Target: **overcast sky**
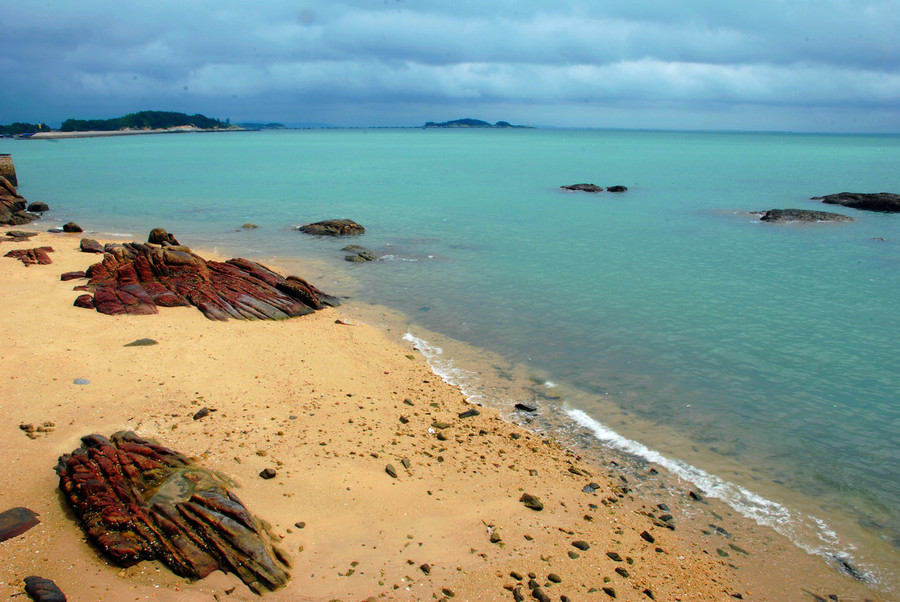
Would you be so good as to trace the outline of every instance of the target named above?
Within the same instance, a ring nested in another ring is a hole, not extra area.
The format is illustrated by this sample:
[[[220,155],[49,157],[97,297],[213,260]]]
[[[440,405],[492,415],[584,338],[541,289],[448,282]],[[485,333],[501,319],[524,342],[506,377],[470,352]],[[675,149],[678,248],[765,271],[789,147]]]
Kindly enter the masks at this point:
[[[147,109],[198,113],[234,121],[318,122],[342,126],[409,126],[464,117],[537,125],[621,128],[900,132],[900,0],[500,0],[350,0],[346,1],[224,0],[2,0],[3,48],[0,58],[0,123],[44,121],[55,127],[65,118],[107,118]]]

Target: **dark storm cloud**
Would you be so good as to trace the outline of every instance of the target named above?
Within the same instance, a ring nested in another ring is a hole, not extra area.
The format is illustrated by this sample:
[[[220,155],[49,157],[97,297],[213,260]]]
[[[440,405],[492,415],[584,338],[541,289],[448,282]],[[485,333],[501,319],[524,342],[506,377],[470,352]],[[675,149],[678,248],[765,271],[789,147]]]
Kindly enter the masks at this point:
[[[659,2],[449,2],[413,1],[297,3],[190,0],[134,4],[102,1],[83,6],[58,0],[6,0],[7,49],[0,62],[4,85],[0,97],[0,121],[106,116],[147,108],[180,110],[236,119],[275,119],[285,121],[327,121],[344,125],[416,125],[426,119],[454,118],[482,110],[484,119],[507,118],[546,124],[621,127],[708,127],[766,129],[900,130],[900,18],[894,2],[814,1],[685,2],[660,6]]]

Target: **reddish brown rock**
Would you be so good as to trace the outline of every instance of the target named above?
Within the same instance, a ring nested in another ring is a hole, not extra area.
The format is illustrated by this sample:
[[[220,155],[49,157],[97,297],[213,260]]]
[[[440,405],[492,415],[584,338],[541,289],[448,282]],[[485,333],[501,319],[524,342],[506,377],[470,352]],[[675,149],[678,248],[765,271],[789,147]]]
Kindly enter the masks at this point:
[[[161,245],[166,244],[176,246],[180,245],[174,237],[173,235],[162,228],[154,228],[149,234],[148,239],[148,243]]]
[[[104,246],[97,241],[93,239],[87,238],[82,238],[80,242],[80,250],[83,252],[92,253],[96,253],[100,254],[104,253]]]
[[[27,508],[23,507],[15,507],[0,513],[0,542],[17,536],[25,532],[40,523],[38,519],[38,514]]]
[[[61,274],[60,279],[62,281],[66,281],[84,278],[86,277],[85,271],[74,271],[72,272],[68,272]]]
[[[139,437],[131,432],[118,432],[108,439],[96,434],[83,437],[81,448],[60,457],[56,469],[64,497],[81,520],[90,540],[118,564],[128,567],[144,560],[161,560],[177,575],[200,580],[216,570],[234,573],[257,594],[278,589],[289,581],[287,557],[272,545],[270,534],[229,489],[224,477],[197,465],[180,453]]]
[[[206,261],[183,246],[158,246],[138,243],[129,243],[122,245],[107,246],[103,261],[93,265],[87,270],[88,284],[75,288],[93,293],[92,306],[103,314],[155,314],[158,307],[195,306],[209,319],[284,319],[308,314],[323,307],[340,305],[339,301],[299,278],[292,276],[285,278],[257,263],[244,259],[232,259],[225,262]]]
[[[20,259],[25,265],[30,265],[34,264],[47,265],[53,263],[48,254],[54,250],[50,247],[46,246],[31,249],[15,250],[8,252],[4,256],[16,259]]]

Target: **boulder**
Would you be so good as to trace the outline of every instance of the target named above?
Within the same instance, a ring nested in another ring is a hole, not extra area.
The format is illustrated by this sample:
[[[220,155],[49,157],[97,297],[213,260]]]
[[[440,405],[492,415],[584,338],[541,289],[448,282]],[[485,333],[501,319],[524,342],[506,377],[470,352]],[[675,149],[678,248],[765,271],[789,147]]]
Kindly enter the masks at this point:
[[[9,252],[3,256],[21,260],[26,266],[35,264],[44,265],[52,264],[52,261],[47,253],[54,251],[51,247],[45,246],[31,249],[15,250]]]
[[[362,262],[375,261],[377,258],[373,252],[359,245],[348,245],[340,250],[350,253],[351,254],[345,256],[345,261],[356,262]]]
[[[75,289],[93,293],[90,305],[81,296],[75,303],[82,307],[92,307],[104,314],[158,314],[158,307],[195,306],[208,318],[216,320],[239,319],[284,319],[308,314],[317,309],[340,304],[337,298],[326,294],[307,282],[295,276],[284,277],[255,262],[238,258],[223,262],[207,261],[182,246],[157,246],[139,243],[129,243],[122,245],[106,245],[103,261],[90,266],[86,273],[90,282]]]
[[[364,234],[365,228],[352,220],[346,219],[335,219],[322,221],[301,226],[298,229],[303,232],[311,234],[329,236],[340,236],[359,235]]]
[[[80,242],[80,251],[88,253],[94,253],[101,254],[105,252],[104,246],[97,241],[93,239],[87,238],[82,238]]]
[[[31,202],[27,207],[27,212],[38,213],[42,213],[49,210],[49,206],[45,203],[41,202]]]
[[[195,463],[183,454],[123,430],[108,438],[95,434],[82,437],[80,448],[59,458],[56,468],[63,497],[80,519],[90,541],[117,564],[128,567],[145,560],[159,560],[180,576],[192,579],[202,579],[217,570],[234,573],[255,593],[260,594],[280,588],[289,580],[287,556],[275,546],[263,522],[252,515],[232,491],[224,477]]]
[[[819,197],[811,197],[812,200],[820,200],[824,203],[829,204],[836,204],[852,208],[863,210],[881,212],[900,212],[900,194],[888,193],[883,192],[879,193],[856,193],[843,192]]]
[[[68,222],[62,226],[63,232],[70,233],[80,233],[84,231],[79,225],[74,222]]]
[[[593,193],[603,192],[605,187],[587,183],[580,183],[578,184],[561,186],[561,189],[572,191],[581,191]]]
[[[800,209],[773,209],[765,212],[759,220],[771,223],[802,222],[851,222],[855,220],[851,217],[840,214],[828,212],[804,210]]]
[[[148,242],[152,244],[162,245],[164,244],[178,246],[179,244],[172,234],[168,233],[164,228],[155,228],[149,233]]]

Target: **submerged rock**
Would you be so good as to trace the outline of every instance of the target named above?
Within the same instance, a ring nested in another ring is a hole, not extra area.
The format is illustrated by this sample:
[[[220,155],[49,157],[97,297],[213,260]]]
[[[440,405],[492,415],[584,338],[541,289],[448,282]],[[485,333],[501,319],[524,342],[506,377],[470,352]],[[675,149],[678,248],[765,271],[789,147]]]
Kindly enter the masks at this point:
[[[306,233],[318,235],[336,236],[360,235],[365,233],[365,228],[352,220],[348,219],[336,219],[332,220],[326,220],[301,226],[297,229]]]
[[[566,185],[561,186],[561,189],[571,191],[581,191],[593,193],[604,192],[604,187],[589,183],[578,183],[580,184]]]
[[[375,261],[377,258],[373,252],[366,248],[359,245],[348,245],[340,250],[350,253],[349,255],[345,256],[345,261],[356,262],[362,262]]]
[[[840,193],[832,194],[819,197],[811,197],[812,200],[820,200],[824,203],[829,204],[836,204],[857,209],[880,212],[900,212],[900,194],[888,193],[883,192],[879,193],[858,193],[842,192]]]
[[[75,288],[93,293],[93,298],[78,297],[75,304],[81,307],[92,307],[105,314],[158,314],[158,307],[195,306],[208,318],[216,320],[239,319],[284,319],[308,314],[328,306],[338,306],[340,302],[297,276],[283,277],[258,263],[238,258],[224,262],[206,261],[183,246],[157,246],[139,243],[127,243],[123,245],[108,245],[102,262],[93,265],[87,270],[88,284]]]
[[[836,213],[796,209],[772,209],[764,213],[760,218],[761,221],[772,223],[801,222],[851,222],[855,220],[851,217]]]
[[[289,581],[287,557],[272,545],[270,534],[229,489],[225,477],[197,465],[180,453],[123,430],[109,438],[94,434],[83,437],[81,447],[60,457],[56,469],[64,497],[81,520],[91,542],[117,563],[127,568],[143,560],[160,560],[176,574],[191,579],[201,579],[217,570],[234,573],[257,594],[278,589]]]

